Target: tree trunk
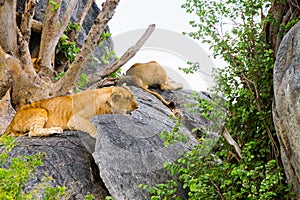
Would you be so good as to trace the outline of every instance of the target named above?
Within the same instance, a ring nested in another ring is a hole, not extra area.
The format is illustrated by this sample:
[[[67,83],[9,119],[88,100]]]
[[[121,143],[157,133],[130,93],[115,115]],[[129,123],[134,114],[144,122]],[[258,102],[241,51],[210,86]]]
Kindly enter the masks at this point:
[[[289,82],[289,78],[297,69],[297,64],[292,63],[300,58],[295,58],[292,51],[285,51],[285,49],[296,49],[298,48],[293,48],[291,44],[287,44],[287,42],[282,40],[285,35],[293,25],[295,23],[299,20],[300,10],[298,1],[289,0],[285,1],[279,1],[273,0],[268,15],[270,20],[265,24],[264,29],[266,35],[267,43],[273,51],[274,60],[276,60],[274,70],[274,96],[272,113],[273,111],[273,119],[275,126],[277,135],[280,145],[280,151],[282,163],[284,167],[287,181],[292,184],[298,200],[300,196],[300,185],[298,177],[299,177],[299,165],[295,164],[295,160],[294,156],[300,156],[295,152],[292,157],[288,152],[297,151],[296,147],[292,148],[286,144],[290,144],[289,138],[287,136],[289,133],[291,137],[291,141],[296,141],[292,138],[298,135],[299,129],[293,132],[293,127],[289,125],[285,127],[285,125],[289,122],[291,117],[299,117],[294,115],[292,111],[297,109],[283,107],[285,106],[298,106],[294,103],[290,103],[292,96],[297,94],[297,92],[291,91],[296,87],[292,85],[297,81],[297,77],[292,77],[293,81]],[[291,72],[286,73],[285,69],[290,67],[292,68]],[[279,48],[281,41],[285,43]],[[293,119],[291,124],[298,120]],[[286,81],[289,85],[286,86]],[[293,35],[296,37],[297,34]]]
[[[289,27],[286,27],[288,23],[296,19],[300,16],[300,9],[294,4],[292,0],[288,0],[287,2],[273,0],[272,3],[271,7],[268,13],[268,17],[272,20],[268,20],[264,27],[265,35],[266,35],[267,43],[270,45],[274,52],[274,58],[276,57],[277,51],[281,41],[283,37],[288,30],[286,29]]]

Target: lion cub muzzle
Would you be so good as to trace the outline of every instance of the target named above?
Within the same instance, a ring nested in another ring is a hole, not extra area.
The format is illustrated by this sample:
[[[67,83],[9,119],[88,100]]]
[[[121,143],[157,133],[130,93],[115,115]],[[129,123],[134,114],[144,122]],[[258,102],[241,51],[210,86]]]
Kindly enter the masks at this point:
[[[112,109],[112,114],[118,114],[127,115],[131,115],[132,112],[138,108],[138,104],[131,92],[130,93],[130,88],[122,86],[124,87],[116,87],[113,92],[110,105]]]

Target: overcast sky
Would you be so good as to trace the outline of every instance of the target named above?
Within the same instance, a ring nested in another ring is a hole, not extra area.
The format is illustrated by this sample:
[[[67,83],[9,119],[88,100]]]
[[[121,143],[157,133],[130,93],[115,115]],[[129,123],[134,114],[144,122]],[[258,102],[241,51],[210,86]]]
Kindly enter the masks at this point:
[[[191,15],[186,13],[184,9],[180,6],[186,1],[182,0],[121,0],[112,19],[108,24],[115,44],[115,49],[118,56],[120,56],[129,46],[134,44],[137,39],[139,39],[140,35],[135,35],[135,32],[125,39],[130,44],[123,45],[124,37],[120,39],[120,35],[125,35],[126,32],[139,29],[146,28],[151,24],[156,24],[156,30],[163,30],[174,31],[174,34],[171,32],[173,43],[178,43],[173,39],[178,37],[175,33],[176,32],[184,41],[186,36],[181,36],[180,34],[185,31],[192,31],[189,21],[196,18]],[[171,76],[172,80],[178,78],[178,81],[182,81],[183,78],[187,84],[185,84],[186,88],[198,90],[207,90],[207,85],[205,85],[205,78],[199,78],[199,75],[187,76],[177,70],[180,67],[187,67],[186,62],[189,58],[189,56],[185,55],[171,47],[163,48],[157,45],[146,50],[146,51],[142,49],[136,56],[125,65],[125,68],[130,66],[136,62],[146,62],[151,60],[155,60],[165,67],[172,66],[173,69],[179,73],[175,78]],[[211,54],[208,50],[208,48],[201,45],[199,41],[192,40],[198,47],[193,46],[192,53],[199,52],[198,57],[201,61],[200,65],[212,67],[216,62],[207,57]],[[101,9],[101,4],[105,0],[96,0],[100,9]],[[161,39],[161,36],[157,36],[153,33],[151,37],[159,37],[160,40],[167,40],[168,38]],[[137,37],[133,39],[130,37]]]
[[[140,28],[146,28],[150,24],[156,24],[157,27],[171,30],[179,32],[187,31],[190,27],[188,23],[192,17],[192,16],[186,13],[184,9],[181,8],[181,6],[184,2],[184,0],[121,0],[116,10],[116,12],[113,18],[109,23],[109,25],[113,34],[118,34],[130,30]],[[101,9],[101,4],[105,0],[96,0]]]

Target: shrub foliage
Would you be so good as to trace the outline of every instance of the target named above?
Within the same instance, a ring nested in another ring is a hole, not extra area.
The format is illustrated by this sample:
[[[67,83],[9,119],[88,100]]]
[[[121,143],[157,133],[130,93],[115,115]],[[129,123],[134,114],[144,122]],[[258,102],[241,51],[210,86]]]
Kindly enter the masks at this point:
[[[215,75],[216,87],[210,92],[214,98],[209,102],[198,98],[197,108],[201,107],[205,114],[214,124],[211,130],[220,133],[220,137],[212,150],[208,152],[203,150],[205,143],[201,144],[174,163],[166,165],[173,175],[178,176],[184,188],[188,189],[189,199],[293,199],[291,188],[286,182],[279,154],[279,147],[272,118],[273,77],[274,54],[266,39],[263,29],[264,24],[272,18],[266,14],[272,3],[266,0],[226,0],[222,1],[208,0],[187,0],[183,6],[187,13],[195,14],[198,19],[189,23],[197,31],[185,33],[193,38],[208,44],[214,52],[214,56],[220,56],[228,63],[224,68],[218,69]],[[151,191],[152,199],[170,199],[159,194],[167,194],[161,191],[163,187],[159,184],[159,187],[144,187]],[[240,155],[228,142],[223,136],[225,129],[236,142],[241,150]],[[173,191],[175,186],[171,186],[169,181],[166,185]]]

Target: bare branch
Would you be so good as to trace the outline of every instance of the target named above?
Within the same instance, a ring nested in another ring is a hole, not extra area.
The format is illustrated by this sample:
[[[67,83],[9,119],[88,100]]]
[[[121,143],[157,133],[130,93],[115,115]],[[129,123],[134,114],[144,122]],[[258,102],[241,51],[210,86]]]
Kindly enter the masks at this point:
[[[79,18],[78,23],[81,27],[87,14],[90,8],[95,1],[96,0],[88,0],[85,6],[82,11],[80,18],[79,16]]]
[[[222,132],[224,137],[229,144],[234,147],[235,150],[240,160],[241,157],[242,158],[241,154],[241,150],[238,144],[237,143],[232,137],[225,126],[222,127]]]
[[[51,0],[53,1],[48,1],[48,5],[47,5],[45,13],[44,20],[43,32],[42,32],[40,48],[39,54],[39,58],[41,61],[41,65],[42,67],[40,72],[46,76],[47,76],[47,73],[52,73],[53,69],[53,66],[51,66],[52,54],[54,53],[55,47],[57,43],[54,43],[54,37],[57,33],[59,24],[59,14],[62,0]],[[58,7],[55,6],[57,5]]]
[[[57,9],[49,3],[46,9],[44,24],[41,41],[40,49],[39,53],[39,57],[41,61],[41,71],[38,73],[43,77],[51,77],[54,66],[53,62],[54,62],[53,56],[55,52],[55,48],[59,40],[67,26],[78,0],[70,0],[70,1],[62,19],[59,23],[59,17],[60,5]],[[61,0],[56,0],[54,4],[61,4]]]
[[[19,49],[19,58],[23,65],[23,66],[25,73],[30,74],[34,77],[35,73],[31,60],[31,57],[29,49],[29,39],[30,41],[32,22],[35,9],[36,1],[37,0],[27,0],[26,3],[25,7],[25,11],[22,17],[22,19],[20,28],[21,29],[17,28],[18,41]]]
[[[118,78],[105,78],[101,80],[88,87],[88,89],[93,89],[105,87],[117,85],[115,84],[118,82]]]
[[[25,41],[29,42],[30,37],[31,35],[31,31],[32,21],[35,9],[36,1],[37,0],[27,0],[25,7],[25,10],[23,15],[22,18],[20,29]]]
[[[57,36],[56,40],[57,39],[56,43],[57,43],[59,39],[63,34],[71,18],[73,12],[78,2],[78,0],[70,0],[70,1],[65,12],[60,24],[60,29],[57,35]]]
[[[17,28],[16,19],[16,0],[7,0],[3,2],[5,3],[0,5],[0,25],[1,23],[0,32],[0,38],[1,44],[0,44],[4,51],[13,55],[17,56],[18,49],[17,46],[17,37],[16,26]]]
[[[32,30],[37,33],[41,33],[43,29],[43,23],[40,22],[36,20],[32,20]]]
[[[34,70],[29,49],[28,41],[26,41],[21,32],[18,28],[17,30],[18,37],[19,53],[19,59],[23,65],[23,69],[25,73],[32,76],[36,75],[35,71]]]
[[[54,84],[53,90],[59,95],[65,94],[69,91],[75,86],[75,82],[77,77],[85,63],[88,59],[100,40],[102,32],[104,31],[110,19],[111,19],[120,0],[108,0],[102,4],[102,10],[95,21],[87,37],[86,41],[83,45],[77,56],[76,56],[74,61],[71,65],[65,76],[60,79],[56,84]]]
[[[116,71],[130,60],[140,49],[151,35],[155,28],[155,24],[151,24],[147,29],[145,32],[135,45],[131,47],[122,55],[120,59],[114,62],[110,65],[105,68],[105,70],[101,71],[101,72],[90,75],[88,80],[89,80],[88,84],[87,85],[89,86],[106,77],[112,73]]]
[[[90,8],[95,1],[96,0],[88,0],[85,5],[78,20],[77,24],[81,27],[82,27],[82,25],[87,14]],[[78,29],[77,31],[77,29],[72,29],[72,30],[69,37],[71,41],[74,41],[77,34]]]

